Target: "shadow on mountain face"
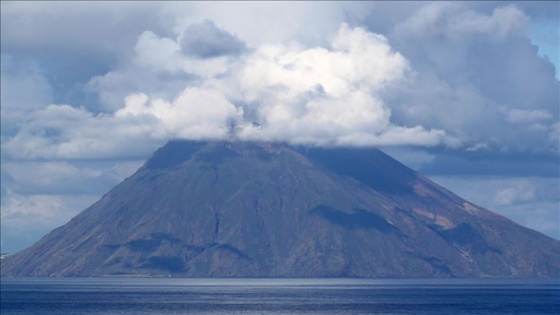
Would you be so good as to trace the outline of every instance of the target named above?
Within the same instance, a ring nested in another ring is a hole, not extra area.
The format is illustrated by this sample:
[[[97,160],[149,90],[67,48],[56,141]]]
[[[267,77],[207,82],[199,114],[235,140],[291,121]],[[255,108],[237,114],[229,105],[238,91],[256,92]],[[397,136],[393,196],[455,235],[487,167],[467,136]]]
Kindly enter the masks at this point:
[[[483,254],[489,251],[497,253],[501,253],[500,249],[489,246],[485,239],[473,228],[471,224],[464,223],[452,229],[444,230],[435,229],[433,230],[443,238],[452,243],[457,244],[463,247],[467,247],[475,253],[481,253]]]
[[[436,277],[559,277],[560,242],[486,211],[465,211],[465,200],[457,197],[376,149],[368,148],[306,148],[277,143],[212,141],[207,142],[182,140],[171,142],[156,152],[140,169],[62,227],[56,229],[34,245],[2,261],[0,271],[1,276],[104,276],[109,275],[207,277]],[[414,192],[415,183],[425,185],[432,193]],[[439,222],[435,216],[449,220]]]
[[[180,257],[174,256],[155,256],[148,258],[146,262],[139,267],[141,268],[163,270],[167,271],[171,273],[183,272],[185,270],[186,266],[184,262]]]
[[[170,234],[164,233],[152,233],[149,238],[132,240],[124,245],[134,251],[149,252],[153,251],[159,247],[163,241],[167,241],[171,243],[175,243],[176,244],[180,242],[180,240],[172,237]]]
[[[338,210],[324,205],[320,205],[310,210],[310,215],[319,215],[331,223],[342,227],[349,230],[360,229],[376,229],[383,232],[390,232],[397,229],[382,217],[376,214],[360,209],[354,209],[352,214],[348,214]]]
[[[409,194],[414,192],[411,184],[416,178],[416,173],[377,149],[361,148],[302,148],[298,151],[315,163],[338,175],[351,177],[379,192],[394,195],[401,194]]]

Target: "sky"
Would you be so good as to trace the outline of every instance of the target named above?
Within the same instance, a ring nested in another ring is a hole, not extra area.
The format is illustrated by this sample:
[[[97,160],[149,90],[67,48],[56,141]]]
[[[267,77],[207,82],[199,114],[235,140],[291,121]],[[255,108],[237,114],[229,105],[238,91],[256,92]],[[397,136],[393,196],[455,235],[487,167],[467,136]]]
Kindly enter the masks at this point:
[[[15,252],[33,244],[48,232],[65,223],[139,168],[156,149],[172,139],[284,141],[295,144],[326,146],[376,146],[465,199],[554,238],[560,239],[560,105],[559,98],[560,4],[554,1],[412,2],[26,2],[1,1],[1,252]]]

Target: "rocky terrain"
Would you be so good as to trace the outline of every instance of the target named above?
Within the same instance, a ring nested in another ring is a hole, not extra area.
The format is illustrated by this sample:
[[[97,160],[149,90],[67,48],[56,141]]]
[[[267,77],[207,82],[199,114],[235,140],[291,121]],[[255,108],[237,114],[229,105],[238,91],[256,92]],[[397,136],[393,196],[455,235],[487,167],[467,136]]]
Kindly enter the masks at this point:
[[[521,226],[501,216],[466,201],[376,149],[367,148],[306,148],[274,143],[172,141],[159,150],[136,172],[66,224],[56,229],[32,246],[1,262],[2,276],[112,276],[157,275],[190,277],[560,277],[560,241]]]

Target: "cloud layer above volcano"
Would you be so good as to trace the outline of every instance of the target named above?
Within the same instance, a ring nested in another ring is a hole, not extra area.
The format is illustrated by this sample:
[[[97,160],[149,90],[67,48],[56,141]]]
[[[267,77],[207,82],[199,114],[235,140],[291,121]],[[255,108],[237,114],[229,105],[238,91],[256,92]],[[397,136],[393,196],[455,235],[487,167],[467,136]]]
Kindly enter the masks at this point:
[[[560,227],[549,222],[558,222],[559,198],[543,192],[545,186],[560,190],[559,144],[560,84],[558,80],[559,14],[556,2],[342,2],[1,2],[1,74],[2,244],[20,239],[34,239],[68,219],[135,170],[156,149],[172,138],[281,141],[309,145],[380,146],[427,175],[434,176],[488,208],[512,213],[513,219],[560,238]],[[484,192],[461,190],[470,183]],[[531,209],[539,209],[539,221],[533,218]],[[35,177],[49,177],[43,186]],[[65,192],[48,187],[74,188]],[[514,178],[518,186],[508,184],[508,178]]]

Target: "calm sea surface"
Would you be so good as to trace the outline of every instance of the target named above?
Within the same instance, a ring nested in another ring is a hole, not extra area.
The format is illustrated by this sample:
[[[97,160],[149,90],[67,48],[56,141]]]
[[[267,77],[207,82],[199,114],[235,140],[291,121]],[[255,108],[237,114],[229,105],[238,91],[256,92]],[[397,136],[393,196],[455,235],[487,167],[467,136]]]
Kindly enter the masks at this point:
[[[1,315],[14,314],[560,314],[560,279],[409,279],[405,280],[355,279],[188,279],[166,278],[1,278],[1,296],[0,311]]]

